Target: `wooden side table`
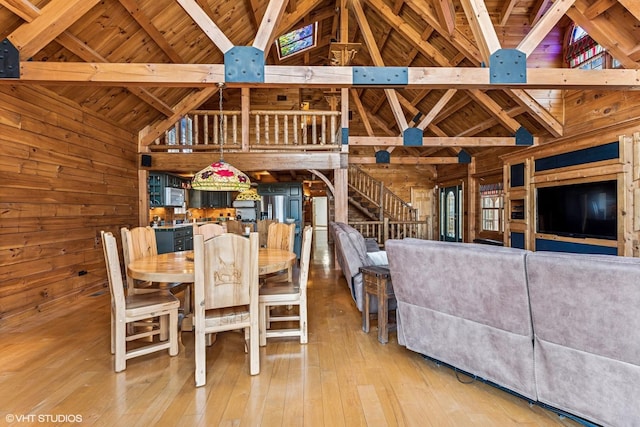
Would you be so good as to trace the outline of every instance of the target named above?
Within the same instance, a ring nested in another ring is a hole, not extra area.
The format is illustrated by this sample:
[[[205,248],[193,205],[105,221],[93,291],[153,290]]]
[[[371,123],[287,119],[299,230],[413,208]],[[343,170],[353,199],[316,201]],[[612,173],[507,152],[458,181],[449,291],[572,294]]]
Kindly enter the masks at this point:
[[[378,340],[382,343],[388,343],[388,331],[397,329],[395,323],[389,323],[389,301],[395,299],[389,268],[386,266],[369,266],[360,268],[363,278],[363,293],[364,305],[362,313],[363,319],[363,331],[368,333],[370,328],[370,300],[371,296],[376,296],[378,303]]]

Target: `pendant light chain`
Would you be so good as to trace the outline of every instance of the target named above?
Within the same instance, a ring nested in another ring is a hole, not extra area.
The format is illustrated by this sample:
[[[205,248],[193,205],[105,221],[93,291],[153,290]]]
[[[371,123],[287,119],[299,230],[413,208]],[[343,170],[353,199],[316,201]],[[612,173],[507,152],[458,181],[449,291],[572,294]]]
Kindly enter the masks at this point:
[[[218,83],[219,91],[219,127],[220,149],[220,161],[223,162],[223,153],[224,135],[223,112],[223,92],[224,82]]]

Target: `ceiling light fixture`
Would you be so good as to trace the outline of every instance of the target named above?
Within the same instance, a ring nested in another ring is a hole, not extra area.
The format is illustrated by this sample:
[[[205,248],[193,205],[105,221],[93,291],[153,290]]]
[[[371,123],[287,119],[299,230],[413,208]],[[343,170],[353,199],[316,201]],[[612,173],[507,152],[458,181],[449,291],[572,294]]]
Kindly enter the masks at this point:
[[[219,120],[220,156],[220,160],[211,164],[200,171],[196,173],[192,181],[192,189],[208,191],[244,191],[249,190],[251,183],[247,175],[223,160],[223,154],[224,136],[225,138],[223,115],[223,93],[224,83],[218,83],[219,91]]]
[[[260,201],[261,197],[257,192],[255,188],[251,188],[249,189],[241,192],[236,196],[235,201]]]

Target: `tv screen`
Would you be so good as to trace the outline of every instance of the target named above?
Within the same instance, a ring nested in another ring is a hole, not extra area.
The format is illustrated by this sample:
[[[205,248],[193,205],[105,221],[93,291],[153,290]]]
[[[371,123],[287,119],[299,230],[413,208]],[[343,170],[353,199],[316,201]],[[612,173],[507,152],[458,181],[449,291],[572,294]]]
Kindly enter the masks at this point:
[[[582,238],[617,239],[617,185],[616,180],[608,181],[537,188],[537,232],[543,233]]]

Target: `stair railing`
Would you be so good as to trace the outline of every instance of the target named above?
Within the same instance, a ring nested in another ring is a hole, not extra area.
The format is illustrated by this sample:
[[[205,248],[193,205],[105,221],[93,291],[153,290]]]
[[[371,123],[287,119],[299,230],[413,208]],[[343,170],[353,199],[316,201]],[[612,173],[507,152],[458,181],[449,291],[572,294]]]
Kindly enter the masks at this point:
[[[393,192],[386,188],[382,182],[375,179],[355,165],[349,165],[348,180],[348,184],[379,207],[379,220],[382,221],[386,216],[394,221],[417,221],[417,210],[412,207]]]

